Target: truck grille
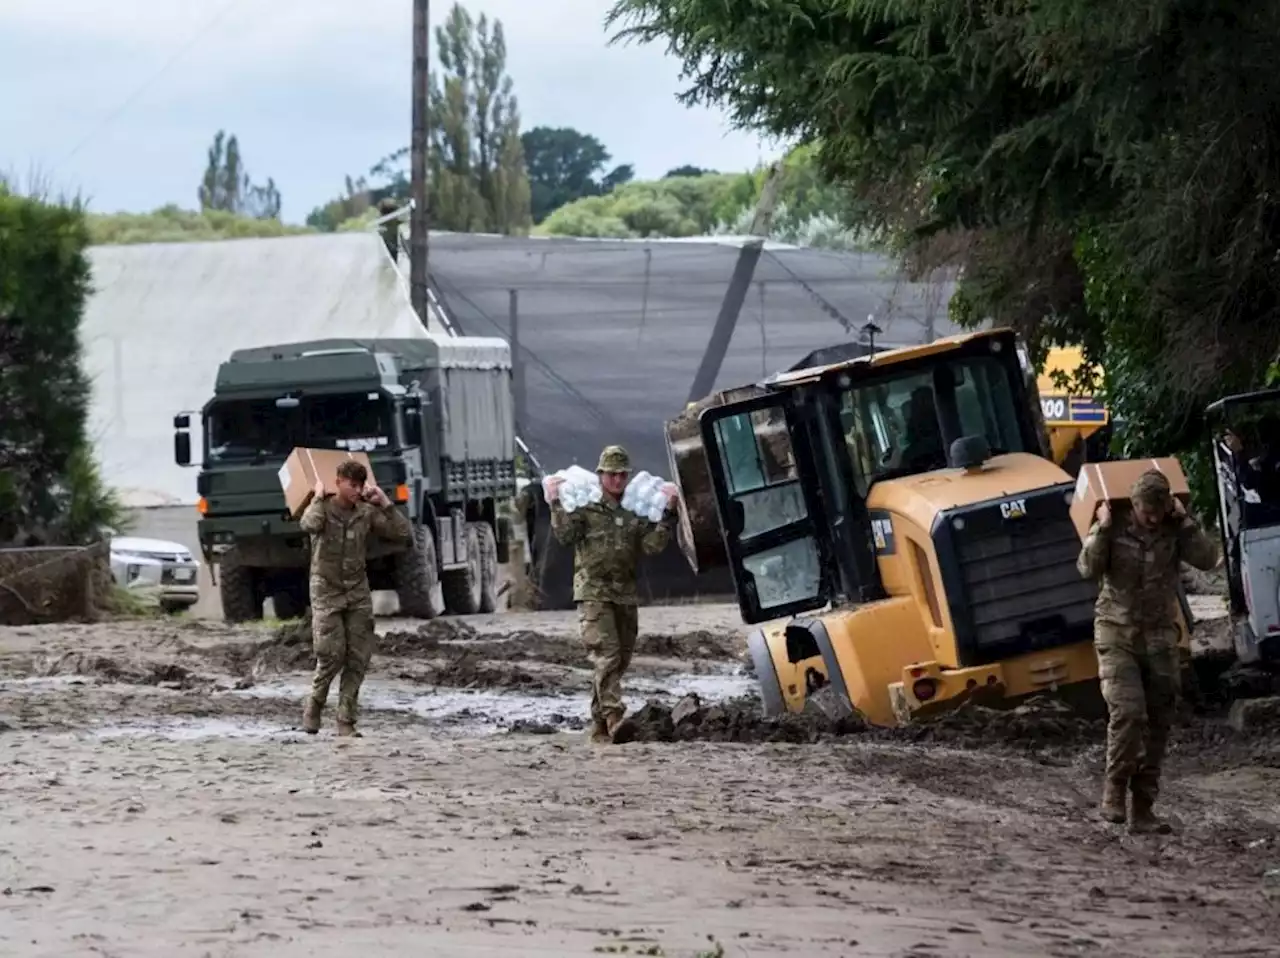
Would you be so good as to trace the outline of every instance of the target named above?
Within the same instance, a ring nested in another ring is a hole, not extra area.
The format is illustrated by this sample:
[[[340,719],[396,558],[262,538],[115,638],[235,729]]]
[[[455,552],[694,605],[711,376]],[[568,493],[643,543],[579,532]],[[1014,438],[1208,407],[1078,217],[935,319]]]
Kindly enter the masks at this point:
[[[1090,639],[1097,585],[1081,577],[1075,565],[1082,544],[1070,519],[1065,495],[1070,485],[1016,499],[1026,511],[1007,518],[998,501],[945,514],[935,533],[940,561],[949,552],[953,559],[947,589],[961,664],[967,666],[987,664],[1002,658]]]

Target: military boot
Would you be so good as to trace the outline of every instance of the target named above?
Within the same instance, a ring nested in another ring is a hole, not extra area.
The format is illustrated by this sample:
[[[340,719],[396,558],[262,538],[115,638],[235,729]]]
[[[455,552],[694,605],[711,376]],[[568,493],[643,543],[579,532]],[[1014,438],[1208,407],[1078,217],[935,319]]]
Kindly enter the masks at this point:
[[[1154,814],[1153,809],[1155,797],[1155,789],[1148,784],[1135,779],[1132,786],[1132,813],[1129,819],[1129,831],[1138,834],[1169,834],[1172,830],[1170,825]]]
[[[1116,824],[1123,824],[1126,820],[1126,794],[1127,790],[1125,782],[1107,779],[1104,784],[1103,796],[1099,808],[1099,814],[1105,821]]]
[[[337,735],[340,737],[363,737],[361,732],[357,729],[353,723],[339,720],[337,724]]]
[[[303,731],[308,734],[313,735],[317,734],[320,729],[322,714],[322,706],[313,698],[308,698],[304,704]]]
[[[601,717],[593,718],[590,736],[590,742],[594,744],[601,744],[610,742],[611,740],[608,724],[605,718]]]

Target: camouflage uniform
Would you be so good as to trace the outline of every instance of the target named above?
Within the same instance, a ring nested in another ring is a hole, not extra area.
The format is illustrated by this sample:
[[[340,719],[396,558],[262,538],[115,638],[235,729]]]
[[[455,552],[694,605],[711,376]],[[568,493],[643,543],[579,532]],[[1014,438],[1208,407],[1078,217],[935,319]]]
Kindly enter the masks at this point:
[[[630,663],[638,635],[637,566],[641,554],[653,555],[662,551],[670,540],[671,511],[657,524],[626,510],[606,494],[600,502],[586,505],[569,514],[557,499],[551,503],[551,523],[553,532],[562,545],[575,547],[574,599],[579,607],[581,637],[594,663],[592,703],[593,735],[597,740],[610,735],[626,713],[622,700],[621,680]],[[609,446],[602,452],[597,471],[629,472],[629,456],[620,446]]]
[[[1169,515],[1156,530],[1146,530],[1130,517],[1114,516],[1106,529],[1095,521],[1086,537],[1077,564],[1082,576],[1101,580],[1095,615],[1095,641],[1101,687],[1109,712],[1105,781],[1102,808],[1103,816],[1118,823],[1125,820],[1126,792],[1131,790],[1133,799],[1132,825],[1138,829],[1163,828],[1151,811],[1158,793],[1161,766],[1178,701],[1181,669],[1177,626],[1180,562],[1208,571],[1217,563],[1217,547],[1189,516]],[[1155,469],[1141,476],[1131,491],[1132,500],[1153,508],[1167,508],[1172,502],[1167,478]]]
[[[361,500],[352,508],[345,508],[336,497],[314,498],[301,517],[300,527],[311,536],[310,595],[316,663],[311,694],[305,707],[304,730],[316,733],[332,681],[341,672],[337,720],[340,734],[354,734],[359,691],[371,659],[376,640],[371,592],[366,572],[366,546],[370,533],[392,541],[412,543],[413,529],[407,517],[392,505],[381,508]]]

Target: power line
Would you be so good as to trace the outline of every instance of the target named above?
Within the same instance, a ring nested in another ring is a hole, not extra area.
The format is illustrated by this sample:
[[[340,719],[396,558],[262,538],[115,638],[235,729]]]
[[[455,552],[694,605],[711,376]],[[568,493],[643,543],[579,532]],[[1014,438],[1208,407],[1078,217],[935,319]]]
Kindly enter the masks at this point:
[[[80,141],[55,167],[55,171],[70,161],[90,142],[105,130],[122,115],[157,81],[208,33],[218,26],[242,0],[229,0],[214,16],[177,49],[172,54],[158,69],[137,88],[93,130]]]

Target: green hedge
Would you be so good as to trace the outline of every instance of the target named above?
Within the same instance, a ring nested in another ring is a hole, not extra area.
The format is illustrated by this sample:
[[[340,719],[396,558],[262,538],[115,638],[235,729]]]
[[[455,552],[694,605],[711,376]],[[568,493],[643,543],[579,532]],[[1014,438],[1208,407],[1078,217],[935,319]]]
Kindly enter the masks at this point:
[[[80,544],[98,539],[101,526],[119,523],[120,511],[114,498],[104,489],[87,436],[90,384],[82,369],[79,330],[90,288],[89,237],[85,214],[79,203],[55,203],[17,193],[0,181],[0,544]]]

